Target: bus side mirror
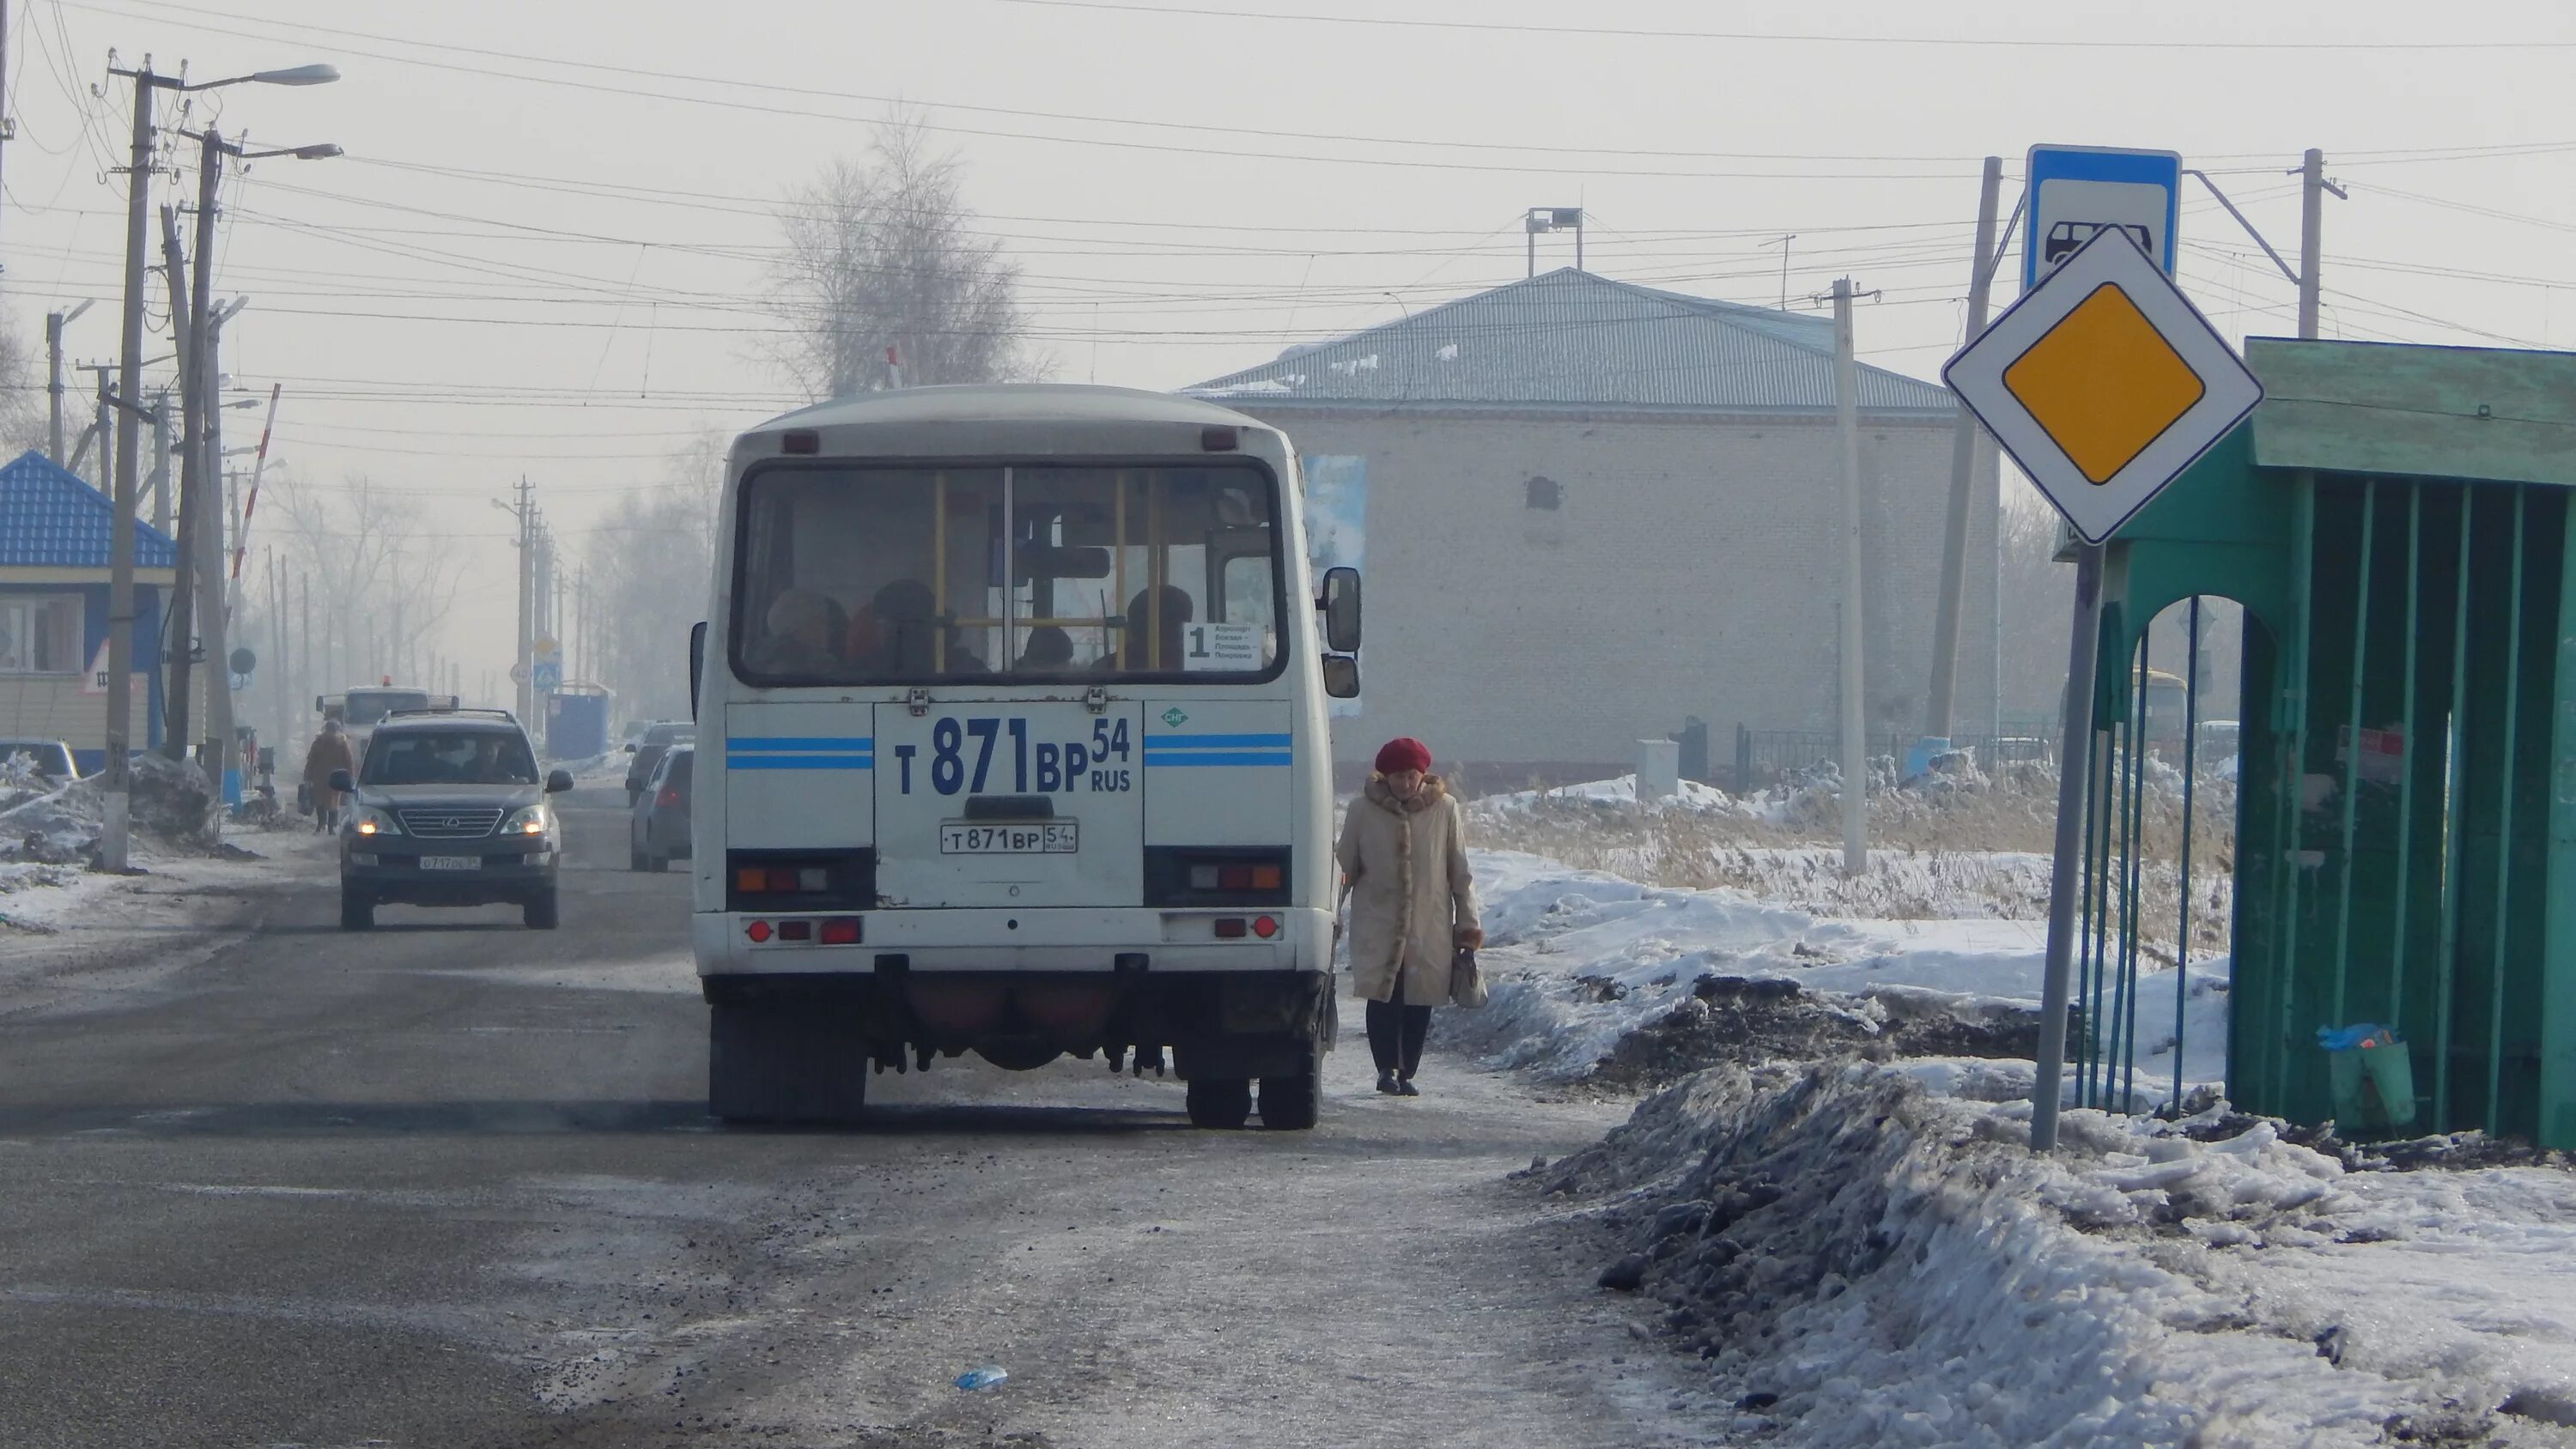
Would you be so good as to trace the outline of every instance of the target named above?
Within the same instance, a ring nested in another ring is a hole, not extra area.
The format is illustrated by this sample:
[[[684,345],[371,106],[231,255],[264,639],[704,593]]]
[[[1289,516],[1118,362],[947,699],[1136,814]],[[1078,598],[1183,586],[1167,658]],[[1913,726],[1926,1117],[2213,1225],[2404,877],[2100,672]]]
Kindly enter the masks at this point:
[[[1358,698],[1360,691],[1359,662],[1354,656],[1342,654],[1328,654],[1322,658],[1322,675],[1325,692],[1330,697],[1340,699]]]
[[[1347,567],[1335,567],[1327,571],[1323,580],[1322,605],[1325,616],[1326,647],[1336,653],[1351,654],[1360,648],[1362,639],[1361,581],[1357,570]]]
[[[700,621],[692,626],[689,649],[689,683],[692,721],[697,720],[708,623]]]

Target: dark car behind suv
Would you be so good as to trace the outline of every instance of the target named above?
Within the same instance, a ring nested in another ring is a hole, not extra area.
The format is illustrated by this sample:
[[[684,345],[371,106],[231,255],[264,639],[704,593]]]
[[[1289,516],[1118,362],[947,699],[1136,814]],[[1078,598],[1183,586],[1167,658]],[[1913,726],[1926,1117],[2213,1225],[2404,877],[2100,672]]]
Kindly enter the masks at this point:
[[[369,929],[381,903],[441,907],[504,903],[520,905],[526,926],[549,930],[557,925],[561,829],[546,796],[573,788],[569,774],[561,769],[541,778],[529,740],[513,716],[501,711],[443,710],[392,715],[376,728],[355,781],[337,770],[329,783],[348,793],[340,834],[342,928]]]
[[[648,779],[645,792],[632,809],[630,820],[631,870],[664,872],[673,858],[691,858],[691,806],[694,747],[683,743],[667,750]]]
[[[694,743],[695,725],[689,722],[658,722],[647,727],[641,739],[628,744],[625,748],[632,754],[625,782],[630,809],[639,803],[657,764],[665,752],[675,745]]]

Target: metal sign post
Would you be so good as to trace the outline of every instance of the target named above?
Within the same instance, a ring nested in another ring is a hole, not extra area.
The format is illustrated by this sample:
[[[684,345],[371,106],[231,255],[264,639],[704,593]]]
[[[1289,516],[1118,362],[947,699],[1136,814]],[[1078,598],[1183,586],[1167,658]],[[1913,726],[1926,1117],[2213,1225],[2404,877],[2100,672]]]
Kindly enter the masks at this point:
[[[2091,769],[2105,543],[2178,475],[2244,419],[2261,399],[2262,387],[2123,222],[2094,229],[2021,299],[1944,367],[1944,380],[2060,512],[2081,541],[2070,649],[2031,1142],[2035,1151],[2053,1150],[2057,1139],[2074,946],[2080,848]]]

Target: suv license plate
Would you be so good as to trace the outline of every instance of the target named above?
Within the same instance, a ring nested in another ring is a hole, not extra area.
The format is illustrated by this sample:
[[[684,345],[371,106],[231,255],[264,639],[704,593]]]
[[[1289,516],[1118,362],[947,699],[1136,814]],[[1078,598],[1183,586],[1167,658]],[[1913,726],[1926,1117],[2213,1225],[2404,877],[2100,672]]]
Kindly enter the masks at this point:
[[[1073,853],[1078,852],[1078,821],[1059,821],[1043,823],[1013,824],[942,823],[940,849],[942,855],[1015,855]]]
[[[420,868],[426,870],[470,871],[480,869],[482,862],[481,857],[469,856],[448,856],[426,855],[420,858]]]

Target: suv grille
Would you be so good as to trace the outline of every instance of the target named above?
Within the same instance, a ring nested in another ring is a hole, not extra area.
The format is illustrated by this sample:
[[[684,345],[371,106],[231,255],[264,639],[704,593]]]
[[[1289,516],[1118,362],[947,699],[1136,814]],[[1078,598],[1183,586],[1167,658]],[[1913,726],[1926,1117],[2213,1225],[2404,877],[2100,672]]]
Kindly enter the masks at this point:
[[[396,811],[397,818],[406,834],[417,838],[434,839],[478,838],[490,835],[497,826],[504,813],[500,808],[407,808]]]

